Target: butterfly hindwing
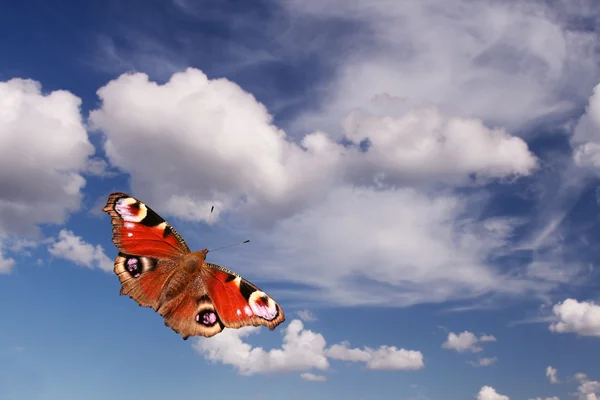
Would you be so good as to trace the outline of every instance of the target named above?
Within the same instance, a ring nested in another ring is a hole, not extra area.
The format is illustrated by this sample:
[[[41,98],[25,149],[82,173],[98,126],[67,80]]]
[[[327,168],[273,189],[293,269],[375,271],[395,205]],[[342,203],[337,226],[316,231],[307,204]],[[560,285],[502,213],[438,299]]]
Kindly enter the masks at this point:
[[[219,333],[223,330],[224,326],[217,313],[211,300],[203,291],[197,282],[192,281],[187,289],[165,304],[158,310],[165,320],[165,325],[170,327],[176,332],[182,335],[184,341],[190,336],[201,336],[210,337]]]
[[[141,256],[131,256],[120,252],[115,261],[114,271],[117,275],[122,285],[120,295],[127,295],[138,302],[142,306],[151,307],[156,310],[159,307],[161,294],[169,278],[176,270],[177,264],[167,259],[159,260]]]
[[[218,315],[225,327],[232,328],[239,328],[243,326],[257,326],[264,325],[273,330],[276,326],[285,321],[285,317],[282,309],[270,296],[248,281],[233,272],[215,264],[205,263],[206,267],[203,271],[203,280],[208,295],[212,300]]]

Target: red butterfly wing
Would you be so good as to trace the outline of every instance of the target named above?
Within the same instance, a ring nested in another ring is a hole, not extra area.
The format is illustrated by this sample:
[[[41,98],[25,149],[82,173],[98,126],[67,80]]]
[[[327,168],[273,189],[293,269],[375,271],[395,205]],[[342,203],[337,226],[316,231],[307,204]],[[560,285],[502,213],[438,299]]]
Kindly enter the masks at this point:
[[[212,336],[222,331],[223,327],[236,328],[251,325],[255,326],[266,325],[272,330],[285,320],[284,313],[276,302],[256,286],[232,272],[218,265],[205,262],[206,251],[192,252],[176,230],[144,203],[125,193],[112,193],[103,211],[110,213],[113,229],[113,241],[119,250],[114,269],[122,284],[121,294],[127,294],[141,305],[152,307],[164,317],[166,325],[182,335],[184,340],[193,335]]]
[[[128,295],[143,306],[148,306],[157,309],[160,305],[162,292],[169,279],[177,268],[181,257],[190,252],[189,248],[178,232],[155,212],[140,201],[125,193],[111,193],[103,210],[110,214],[113,227],[113,241],[120,252],[115,261],[114,271],[118,276],[122,284],[121,295]]]
[[[191,336],[199,335],[207,337],[213,336],[222,331],[224,327],[216,311],[213,303],[206,293],[199,274],[195,273],[193,277],[184,271],[177,271],[172,280],[182,281],[182,285],[186,283],[186,288],[173,298],[160,307],[158,311],[165,319],[165,325],[169,326],[176,332],[181,334],[184,340]]]
[[[263,325],[268,326],[272,331],[278,325],[285,321],[285,315],[280,306],[269,296],[256,286],[233,272],[215,264],[205,263],[202,276],[207,293],[214,305],[217,315],[225,327],[232,328],[238,328],[249,325],[258,326]]]
[[[137,199],[124,193],[112,193],[109,197],[106,205],[103,210],[110,214],[113,227],[113,241],[120,251],[127,254],[145,256],[159,259],[177,257],[190,252],[189,248],[179,233],[153,210]]]

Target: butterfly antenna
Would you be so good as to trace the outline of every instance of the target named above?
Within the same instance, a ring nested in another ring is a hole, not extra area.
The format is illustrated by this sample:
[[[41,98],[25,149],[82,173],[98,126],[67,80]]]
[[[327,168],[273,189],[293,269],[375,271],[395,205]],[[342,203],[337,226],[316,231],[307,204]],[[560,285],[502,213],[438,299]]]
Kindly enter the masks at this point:
[[[210,209],[209,217],[207,225],[210,226],[210,224],[212,216],[214,210],[214,206],[215,205],[211,206],[211,211]],[[207,237],[208,233],[208,231],[206,234]],[[206,237],[205,238],[206,240]]]
[[[214,209],[214,205],[210,207],[212,208],[211,209],[209,214],[208,225],[210,225],[210,223]]]
[[[221,247],[215,249],[209,250],[209,252],[213,252],[219,250],[231,247],[236,246],[250,242],[250,240],[247,240],[237,243]]]

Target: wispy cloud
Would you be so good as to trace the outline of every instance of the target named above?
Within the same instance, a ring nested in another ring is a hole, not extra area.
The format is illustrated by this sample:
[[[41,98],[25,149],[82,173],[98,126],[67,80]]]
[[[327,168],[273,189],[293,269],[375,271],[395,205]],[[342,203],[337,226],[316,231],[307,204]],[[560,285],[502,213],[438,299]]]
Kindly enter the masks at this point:
[[[309,381],[319,382],[323,382],[327,381],[327,380],[326,376],[313,374],[314,373],[305,372],[300,375],[302,379]]]
[[[598,59],[593,46],[595,35],[568,23],[569,19],[586,13],[563,1],[563,13],[557,13],[555,8],[540,2],[525,1],[518,4],[487,1],[473,3],[461,0],[429,0],[417,2],[370,2],[368,6],[362,1],[297,1],[284,2],[290,18],[330,19],[332,23],[342,20],[354,26],[351,36],[353,46],[341,53],[323,51],[322,58],[336,58],[338,66],[334,81],[327,86],[327,99],[322,108],[308,113],[298,121],[298,125],[310,125],[328,130],[349,108],[365,106],[373,96],[383,93],[405,98],[410,102],[428,102],[439,105],[455,114],[472,115],[513,128],[522,127],[535,119],[572,111],[587,94],[590,87],[597,83],[599,72],[596,67]],[[299,30],[288,35],[288,40],[309,36]],[[564,96],[564,87],[569,92],[569,97]],[[437,27],[434,34],[429,26]]]
[[[317,321],[317,318],[313,312],[309,310],[300,310],[295,313],[305,322],[312,322]]]
[[[473,366],[478,367],[483,367],[490,366],[496,362],[497,361],[497,357],[484,357],[480,358],[476,361],[467,361],[467,363]]]

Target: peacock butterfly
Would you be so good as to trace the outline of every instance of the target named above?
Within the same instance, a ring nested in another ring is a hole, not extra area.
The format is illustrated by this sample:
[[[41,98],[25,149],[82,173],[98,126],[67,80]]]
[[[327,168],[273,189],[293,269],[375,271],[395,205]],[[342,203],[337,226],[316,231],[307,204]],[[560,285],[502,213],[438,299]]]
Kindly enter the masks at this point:
[[[192,252],[178,232],[154,211],[139,200],[125,193],[117,192],[109,195],[104,211],[110,215],[113,228],[113,241],[119,252],[114,264],[114,270],[122,285],[120,295],[128,295],[142,306],[151,307],[165,319],[165,323],[185,339],[196,335],[211,337],[222,331],[224,327],[231,328],[266,325],[272,330],[285,320],[284,312],[274,300],[256,286],[228,269],[205,261],[208,249]]]

